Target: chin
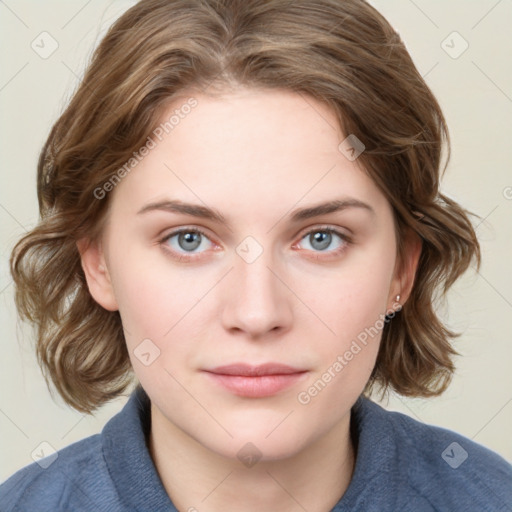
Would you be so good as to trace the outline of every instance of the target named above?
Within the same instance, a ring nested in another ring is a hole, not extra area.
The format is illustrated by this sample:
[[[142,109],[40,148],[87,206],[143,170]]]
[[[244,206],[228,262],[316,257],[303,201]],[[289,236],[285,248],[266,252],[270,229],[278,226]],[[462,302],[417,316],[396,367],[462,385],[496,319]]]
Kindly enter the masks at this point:
[[[244,457],[254,457],[262,461],[269,461],[286,459],[295,455],[306,447],[308,440],[314,438],[314,433],[307,435],[302,424],[300,432],[297,428],[297,424],[291,421],[286,427],[287,419],[283,420],[288,413],[267,415],[265,420],[238,422],[235,427],[234,423],[229,423],[227,429],[233,437],[219,433],[213,438],[209,436],[200,436],[199,441],[208,449],[224,457],[233,459],[237,458],[243,463]]]
[[[259,462],[282,460],[292,457],[302,450],[303,446],[299,442],[299,440],[288,436],[277,436],[273,439],[265,438],[266,434],[259,437],[249,434],[246,436],[240,437],[236,436],[232,439],[222,442],[220,439],[218,444],[209,439],[202,443],[204,447],[221,456],[230,459],[239,460],[241,464],[249,468],[256,463]]]

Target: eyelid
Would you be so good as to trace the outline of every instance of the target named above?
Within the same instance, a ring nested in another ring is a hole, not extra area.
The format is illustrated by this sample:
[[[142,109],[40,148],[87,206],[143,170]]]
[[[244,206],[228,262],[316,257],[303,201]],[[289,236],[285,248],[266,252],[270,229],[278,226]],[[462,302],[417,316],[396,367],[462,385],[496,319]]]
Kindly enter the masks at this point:
[[[194,232],[199,233],[202,235],[214,244],[218,245],[207,232],[203,229],[199,227],[194,226],[183,226],[172,231],[162,237],[159,237],[159,243],[163,243],[171,238],[184,232]]]
[[[343,242],[341,247],[326,251],[312,251],[308,250],[305,252],[311,253],[310,258],[327,260],[330,258],[335,258],[341,255],[353,242],[352,236],[345,233],[340,228],[329,225],[319,225],[306,228],[299,236],[299,241],[291,247],[296,248],[304,238],[312,233],[319,232],[325,232],[337,235],[341,240]]]
[[[298,236],[301,239],[307,235],[313,232],[317,232],[324,231],[336,234],[340,236],[341,238],[349,240],[351,238],[349,234],[342,231],[343,228],[337,227],[330,225],[327,224],[323,225],[317,225],[303,229]]]

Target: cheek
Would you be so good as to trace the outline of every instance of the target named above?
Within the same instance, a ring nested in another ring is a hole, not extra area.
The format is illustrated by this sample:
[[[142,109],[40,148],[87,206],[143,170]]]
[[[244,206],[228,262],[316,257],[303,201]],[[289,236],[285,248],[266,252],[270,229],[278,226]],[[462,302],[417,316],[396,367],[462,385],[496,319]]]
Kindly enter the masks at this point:
[[[125,254],[118,265],[112,279],[125,334],[126,342],[133,366],[141,382],[166,380],[166,386],[174,386],[174,382],[165,370],[170,371],[185,382],[190,375],[183,375],[183,369],[195,364],[194,356],[202,345],[208,342],[213,319],[218,318],[213,311],[217,302],[221,300],[214,285],[218,279],[211,270],[177,265],[167,261],[165,256],[159,256],[148,263],[148,254],[138,254],[134,251]],[[156,359],[147,367],[139,356],[148,353]]]
[[[383,329],[385,325],[384,318],[388,306],[387,301],[394,264],[394,254],[392,250],[387,253],[381,248],[355,256],[342,267],[335,277],[318,281],[323,283],[322,288],[308,296],[312,309],[322,321],[318,328],[323,330],[322,342],[317,344],[315,349],[319,356],[319,364],[308,386],[313,386],[310,397],[318,406],[336,402],[341,404],[360,393],[371,373],[376,359]],[[302,292],[307,293],[307,285]]]
[[[112,258],[117,258],[117,263],[111,276],[114,291],[119,307],[120,313],[127,336],[127,341],[130,346],[145,338],[161,340],[168,334],[170,336],[174,327],[200,299],[201,290],[199,286],[190,287],[191,278],[186,270],[182,270],[167,263],[163,257],[157,258],[153,261],[148,261],[148,255],[133,250],[120,254],[111,253]]]
[[[308,304],[324,324],[322,328],[328,339],[330,329],[334,348],[342,346],[367,328],[374,326],[387,309],[388,296],[394,268],[394,254],[381,246],[372,251],[354,253],[340,265],[339,269],[319,278],[305,281],[301,291],[303,297],[307,298]]]

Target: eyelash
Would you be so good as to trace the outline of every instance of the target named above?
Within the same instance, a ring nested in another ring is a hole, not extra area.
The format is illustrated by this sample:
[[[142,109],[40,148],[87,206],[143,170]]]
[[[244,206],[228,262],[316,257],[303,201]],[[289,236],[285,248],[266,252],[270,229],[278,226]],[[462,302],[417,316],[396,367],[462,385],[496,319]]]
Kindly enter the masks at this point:
[[[299,241],[301,241],[309,235],[320,232],[322,233],[335,234],[343,241],[343,244],[337,249],[329,251],[312,251],[320,254],[326,253],[329,256],[308,256],[314,260],[327,259],[341,255],[346,250],[348,246],[352,244],[352,239],[347,235],[329,226],[319,226],[321,227],[316,227],[302,234]],[[192,228],[182,228],[171,233],[159,240],[159,244],[163,246],[165,251],[173,258],[177,260],[187,262],[202,257],[190,254],[182,253],[178,256],[176,256],[175,251],[170,249],[166,246],[166,242],[172,238],[182,233],[196,233],[200,234],[209,240],[209,236],[202,229],[196,227]]]

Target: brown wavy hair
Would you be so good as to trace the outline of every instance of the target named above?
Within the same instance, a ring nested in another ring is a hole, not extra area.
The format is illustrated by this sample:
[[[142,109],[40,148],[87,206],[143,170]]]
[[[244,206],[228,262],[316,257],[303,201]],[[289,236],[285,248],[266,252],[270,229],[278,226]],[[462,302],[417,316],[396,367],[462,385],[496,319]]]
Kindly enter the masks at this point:
[[[440,191],[440,180],[450,160],[450,137],[440,106],[416,68],[401,39],[381,14],[363,0],[143,0],[124,13],[111,27],[94,52],[84,76],[66,108],[52,128],[39,156],[37,184],[40,223],[16,243],[11,256],[11,271],[15,285],[15,301],[21,316],[35,325],[37,357],[49,387],[51,381],[64,400],[75,409],[88,413],[125,391],[134,378],[127,351],[119,311],[107,311],[94,301],[88,290],[76,242],[83,237],[93,240],[100,234],[110,198],[96,199],[94,190],[103,186],[143,143],[154,129],[164,107],[185,91],[225,91],[238,85],[294,91],[324,103],[334,111],[344,134],[353,134],[366,145],[358,161],[392,204],[397,232],[399,262],[404,257],[406,232],[412,231],[422,238],[422,248],[412,292],[401,312],[385,325],[375,368],[364,392],[368,393],[376,384],[384,390],[393,389],[405,396],[434,396],[444,392],[454,372],[452,338],[459,335],[446,327],[435,312],[435,303],[475,259],[477,270],[480,265],[480,247],[467,211]],[[448,149],[445,167],[441,169],[442,148]]]

